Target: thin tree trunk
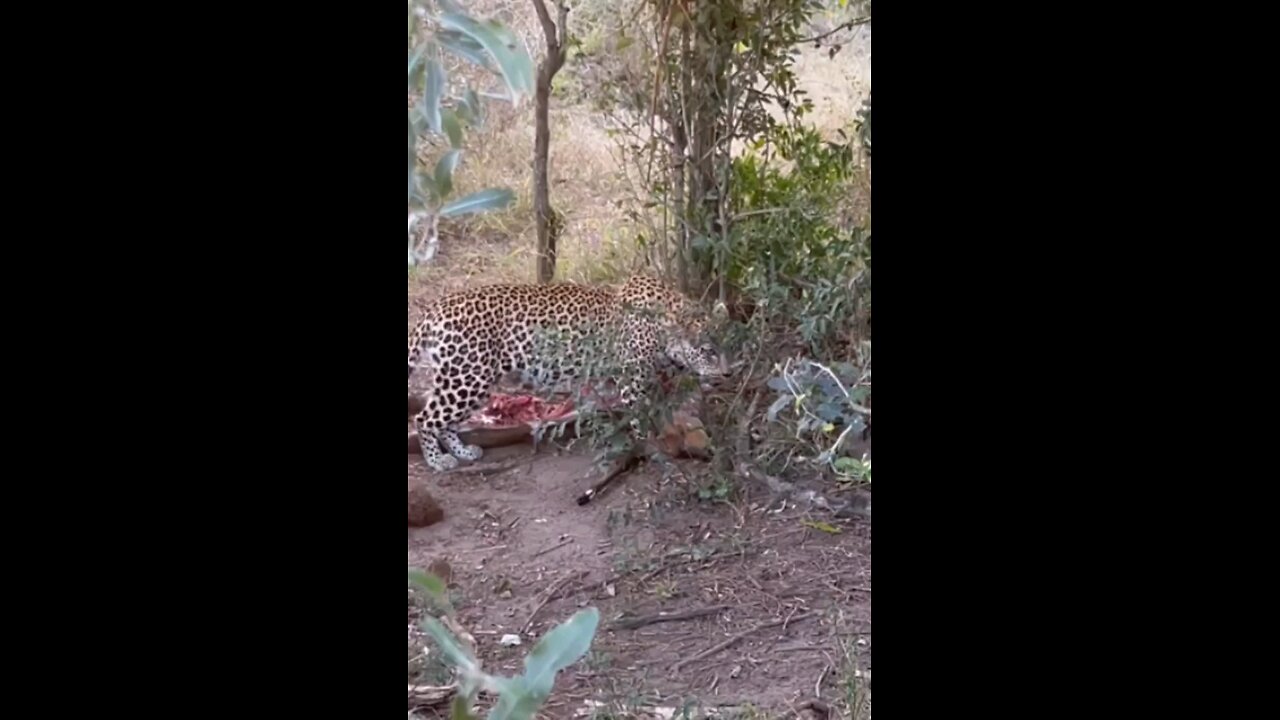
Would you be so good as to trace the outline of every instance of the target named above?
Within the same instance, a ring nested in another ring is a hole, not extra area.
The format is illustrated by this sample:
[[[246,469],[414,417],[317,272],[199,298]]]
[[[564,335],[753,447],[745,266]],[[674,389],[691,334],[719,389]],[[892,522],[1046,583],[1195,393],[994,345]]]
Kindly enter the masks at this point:
[[[563,0],[557,2],[558,24],[553,22],[543,0],[532,0],[542,27],[547,46],[547,55],[538,66],[535,93],[535,149],[533,169],[534,173],[534,204],[537,221],[537,259],[536,278],[538,283],[549,283],[555,275],[557,244],[560,225],[555,209],[550,205],[548,174],[550,134],[549,125],[549,103],[553,78],[564,64],[567,50],[567,33],[566,24],[568,9]]]

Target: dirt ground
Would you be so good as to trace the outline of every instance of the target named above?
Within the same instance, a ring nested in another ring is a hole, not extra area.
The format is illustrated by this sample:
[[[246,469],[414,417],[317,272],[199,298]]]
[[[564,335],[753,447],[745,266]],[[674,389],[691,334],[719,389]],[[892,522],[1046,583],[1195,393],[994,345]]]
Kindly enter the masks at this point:
[[[870,718],[871,626],[871,521],[835,519],[827,512],[771,498],[768,490],[738,479],[720,500],[707,463],[684,459],[664,468],[644,463],[584,507],[574,501],[601,474],[588,451],[524,444],[489,450],[479,464],[501,468],[491,476],[473,472],[433,473],[416,454],[408,457],[408,484],[425,484],[445,511],[444,521],[408,532],[408,564],[417,567],[446,565],[459,623],[475,637],[479,654],[489,672],[519,674],[524,655],[539,636],[584,606],[599,608],[602,622],[590,655],[560,675],[544,717],[668,717],[689,702],[704,712],[778,718],[816,699],[848,717],[847,707],[859,707],[854,717]],[[425,672],[411,612],[410,682],[431,682]],[[625,623],[693,610],[699,616],[629,627]],[[521,647],[503,647],[498,641],[507,633],[521,636]]]

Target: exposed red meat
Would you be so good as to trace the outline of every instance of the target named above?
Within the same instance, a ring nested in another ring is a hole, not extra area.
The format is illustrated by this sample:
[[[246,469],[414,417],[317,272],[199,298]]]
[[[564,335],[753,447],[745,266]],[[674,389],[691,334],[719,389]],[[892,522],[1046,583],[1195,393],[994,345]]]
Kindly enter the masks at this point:
[[[559,403],[549,402],[531,395],[518,395],[494,394],[485,408],[471,417],[468,424],[495,427],[507,427],[539,421],[553,420],[567,415],[573,411],[574,405],[572,399],[566,399]]]

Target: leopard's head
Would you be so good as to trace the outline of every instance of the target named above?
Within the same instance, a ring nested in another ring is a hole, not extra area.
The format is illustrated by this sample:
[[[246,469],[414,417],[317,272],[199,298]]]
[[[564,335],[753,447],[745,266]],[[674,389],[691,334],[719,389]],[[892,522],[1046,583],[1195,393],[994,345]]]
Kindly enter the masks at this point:
[[[710,317],[691,303],[685,301],[672,308],[676,313],[675,322],[666,344],[666,355],[671,361],[703,378],[721,378],[730,374],[727,360],[710,333],[710,326],[724,314],[722,305],[718,304]]]

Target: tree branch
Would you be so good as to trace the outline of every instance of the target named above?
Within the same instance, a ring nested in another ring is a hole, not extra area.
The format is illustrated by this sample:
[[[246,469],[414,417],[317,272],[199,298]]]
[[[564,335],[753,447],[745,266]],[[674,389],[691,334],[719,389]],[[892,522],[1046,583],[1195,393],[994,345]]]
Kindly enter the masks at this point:
[[[871,23],[872,18],[869,16],[850,20],[837,26],[831,30],[821,34],[812,37],[799,39],[795,43],[800,44],[810,42],[816,42],[821,40],[843,30],[850,29],[854,27]]]
[[[546,6],[544,0],[533,0],[533,4],[542,28],[547,47],[547,55],[545,66],[549,77],[554,76],[562,67],[567,55],[567,17],[569,9],[563,0],[558,0],[557,5],[558,14],[557,22],[553,22]]]

